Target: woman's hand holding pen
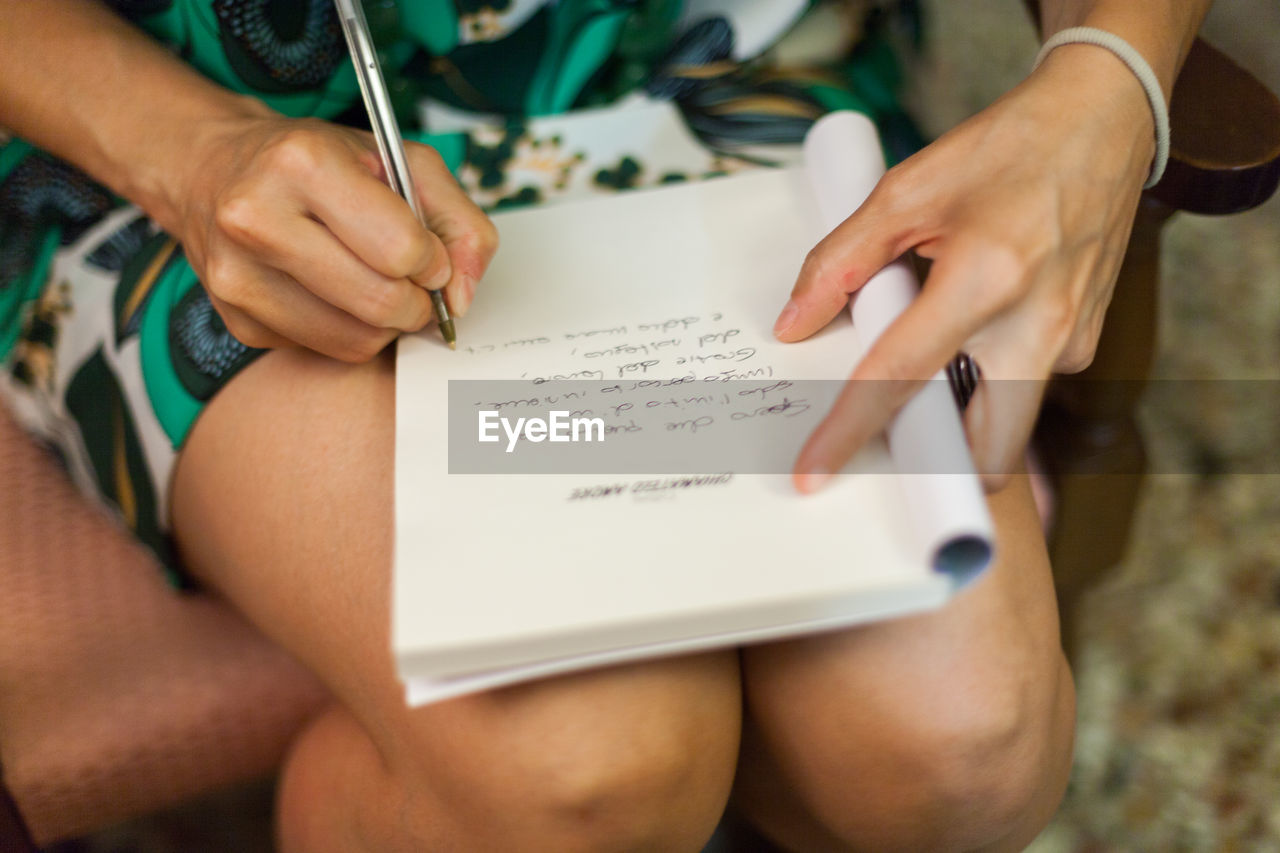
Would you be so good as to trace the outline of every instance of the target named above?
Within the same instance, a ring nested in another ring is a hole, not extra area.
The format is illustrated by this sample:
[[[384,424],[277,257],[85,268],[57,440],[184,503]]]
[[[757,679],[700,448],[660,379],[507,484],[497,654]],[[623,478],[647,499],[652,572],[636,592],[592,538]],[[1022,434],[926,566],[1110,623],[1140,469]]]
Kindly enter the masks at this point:
[[[968,352],[980,366],[984,380],[966,412],[966,425],[978,469],[988,487],[995,488],[1018,466],[1037,414],[1043,384],[1051,371],[1078,372],[1091,362],[1154,148],[1151,113],[1143,90],[1126,67],[1095,47],[1078,45],[1056,49],[1033,75],[999,101],[885,175],[867,201],[810,253],[774,332],[782,341],[798,341],[818,331],[843,309],[849,297],[883,266],[910,249],[934,262],[919,297],[881,336],[854,372],[829,415],[808,440],[794,467],[799,490],[814,491],[890,420],[891,415],[960,351]]]
[[[103,2],[66,0],[58,3],[10,3],[1,17],[0,104],[8,129],[34,145],[78,167],[142,209],[179,241],[231,333],[246,344],[264,347],[299,345],[346,361],[368,360],[400,332],[420,328],[431,320],[430,300],[423,288],[444,285],[452,312],[463,313],[497,243],[491,223],[461,190],[432,149],[411,143],[406,150],[428,228],[420,226],[405,201],[386,185],[372,136],[317,120],[284,118],[254,99],[217,86]]]
[[[344,361],[357,362],[371,359],[401,332],[421,330],[434,316],[427,290],[444,287],[451,313],[463,315],[472,301],[476,284],[497,247],[496,232],[487,217],[464,193],[432,148],[408,142],[406,151],[428,228],[420,226],[406,202],[388,187],[372,135],[312,119],[288,119],[265,115],[210,123],[168,191],[174,221],[161,224],[182,240],[187,256],[232,335],[254,347],[302,346]]]

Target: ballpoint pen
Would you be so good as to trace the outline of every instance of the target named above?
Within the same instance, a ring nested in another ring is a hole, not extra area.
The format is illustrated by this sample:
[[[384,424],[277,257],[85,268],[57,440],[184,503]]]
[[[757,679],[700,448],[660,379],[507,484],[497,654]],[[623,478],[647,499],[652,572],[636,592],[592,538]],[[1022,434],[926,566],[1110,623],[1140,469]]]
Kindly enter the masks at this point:
[[[356,73],[363,99],[390,186],[408,203],[418,221],[426,228],[407,161],[402,139],[363,11],[360,0],[334,0]],[[456,349],[456,332],[441,292],[438,288],[429,292],[442,336],[450,348]]]

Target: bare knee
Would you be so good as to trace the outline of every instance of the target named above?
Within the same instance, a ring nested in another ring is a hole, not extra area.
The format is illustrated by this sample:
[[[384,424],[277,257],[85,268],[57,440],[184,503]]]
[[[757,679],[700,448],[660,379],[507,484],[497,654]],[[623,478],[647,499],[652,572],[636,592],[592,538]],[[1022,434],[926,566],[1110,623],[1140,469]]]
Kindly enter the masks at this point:
[[[381,749],[381,780],[360,790],[373,794],[347,824],[359,827],[362,848],[381,851],[434,849],[587,851],[606,850],[698,851],[710,836],[728,798],[736,761],[740,723],[736,662],[727,654],[634,667],[515,688],[406,712],[407,728],[392,735]]]
[[[723,732],[704,731],[679,720],[655,721],[641,730],[618,731],[601,738],[582,732],[585,741],[574,748],[557,748],[534,756],[526,755],[493,769],[496,783],[487,793],[491,808],[509,808],[517,801],[534,838],[542,838],[548,850],[617,850],[692,851],[701,849],[723,810],[732,779],[735,750],[724,744],[708,749],[708,742],[724,742]]]
[[[973,850],[989,847],[1019,833],[1037,811],[1051,814],[1062,794],[1071,743],[1070,720],[1062,727],[1063,717],[1073,717],[1073,700],[1067,697],[1072,711],[1064,716],[1061,703],[1040,703],[1026,684],[1000,684],[989,694],[966,697],[940,696],[935,707],[915,709],[883,747],[883,782],[899,794],[886,810],[884,825],[892,830],[881,849]],[[868,833],[864,818],[842,823],[841,817],[850,811],[829,800],[824,808],[839,837],[858,848]],[[1039,805],[1048,797],[1054,804],[1048,810]]]
[[[934,850],[1021,849],[1049,819],[1062,795],[1070,762],[1074,699],[1065,659],[1050,702],[1036,694],[1044,689],[1015,679],[964,692],[940,688],[932,701],[878,719],[856,714],[862,731],[843,730],[840,715],[825,718],[814,727],[811,737],[780,767],[803,809],[817,824],[825,847],[840,850]]]

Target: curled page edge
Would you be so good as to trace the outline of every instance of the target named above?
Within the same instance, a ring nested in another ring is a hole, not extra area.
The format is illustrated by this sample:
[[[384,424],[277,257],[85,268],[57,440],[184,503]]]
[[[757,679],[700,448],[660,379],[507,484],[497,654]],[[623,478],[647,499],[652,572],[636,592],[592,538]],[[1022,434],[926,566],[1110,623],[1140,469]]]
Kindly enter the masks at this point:
[[[944,373],[940,371],[895,417],[886,430],[890,456],[898,470],[908,513],[932,568],[948,575],[957,589],[981,573],[994,558],[994,529],[969,451],[961,420]],[[853,111],[839,111],[821,118],[808,133],[804,143],[805,165],[825,229],[831,232],[864,202],[886,170],[877,131],[869,118]],[[871,278],[851,300],[851,314],[861,359],[884,330],[910,305],[920,286],[907,260],[899,258]]]

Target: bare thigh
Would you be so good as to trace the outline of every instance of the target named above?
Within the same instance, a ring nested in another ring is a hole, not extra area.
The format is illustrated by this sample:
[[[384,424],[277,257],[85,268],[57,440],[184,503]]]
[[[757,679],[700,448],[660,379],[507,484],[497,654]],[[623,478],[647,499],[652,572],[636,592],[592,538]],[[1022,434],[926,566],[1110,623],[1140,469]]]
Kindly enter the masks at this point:
[[[511,800],[503,818],[518,823],[523,804],[544,802],[551,793],[564,798],[566,810],[586,811],[592,789],[628,790],[628,798],[643,802],[644,778],[684,780],[701,793],[710,828],[728,796],[738,742],[740,703],[737,658],[732,652],[674,659],[574,676],[416,709],[406,708],[390,654],[389,629],[394,377],[390,354],[357,368],[298,351],[272,351],[242,372],[214,399],[197,422],[180,458],[173,489],[173,520],[181,552],[189,569],[320,677],[369,740],[375,755],[362,757],[364,773],[380,786],[428,788],[401,795],[403,803],[437,801],[445,826],[432,844],[462,850],[451,838],[478,838],[499,824],[482,792]],[[331,765],[324,772],[351,776]],[[692,765],[682,756],[696,751]]]

